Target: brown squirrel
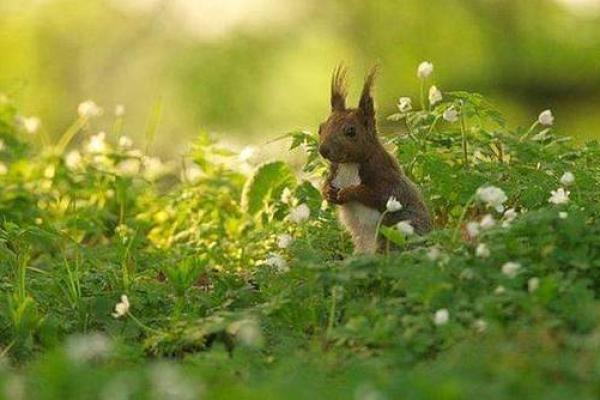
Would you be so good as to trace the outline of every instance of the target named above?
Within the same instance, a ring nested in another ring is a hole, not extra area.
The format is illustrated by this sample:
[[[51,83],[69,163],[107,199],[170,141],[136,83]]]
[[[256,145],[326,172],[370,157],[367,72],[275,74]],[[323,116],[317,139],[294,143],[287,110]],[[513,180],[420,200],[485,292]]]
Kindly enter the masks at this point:
[[[378,137],[372,91],[377,67],[372,68],[366,76],[358,108],[346,108],[346,68],[340,65],[334,70],[331,83],[331,115],[319,126],[319,153],[330,162],[330,172],[322,188],[323,197],[329,202],[340,206],[340,220],[351,234],[356,253],[375,253],[380,247],[376,238],[376,230],[389,198],[394,197],[402,204],[402,210],[386,213],[382,224],[388,226],[407,220],[413,227],[417,234],[425,234],[432,229],[430,214],[417,186],[405,175],[394,158],[385,150]]]

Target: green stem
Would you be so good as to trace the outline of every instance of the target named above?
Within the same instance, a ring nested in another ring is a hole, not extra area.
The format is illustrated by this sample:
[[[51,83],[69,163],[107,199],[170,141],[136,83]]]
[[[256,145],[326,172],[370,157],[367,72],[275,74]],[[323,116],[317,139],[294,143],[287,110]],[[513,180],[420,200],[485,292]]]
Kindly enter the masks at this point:
[[[425,79],[421,79],[420,92],[420,97],[421,109],[424,111],[426,109],[425,104]]]
[[[460,114],[461,135],[462,137],[462,148],[464,163],[465,168],[469,168],[468,157],[468,151],[467,134],[466,123],[463,110],[463,107],[461,107]]]
[[[534,130],[539,124],[539,121],[535,121],[531,126],[527,132],[519,138],[519,142],[523,142]]]
[[[161,334],[163,332],[158,330],[157,330],[148,326],[144,324],[138,319],[130,312],[127,312],[127,315],[141,328],[150,332],[155,333]]]
[[[384,211],[380,217],[376,226],[375,236],[374,241],[375,239],[375,243],[377,246],[377,242],[379,235],[380,228],[383,222],[384,217],[385,217],[388,212],[387,210],[385,211]]]
[[[326,332],[326,338],[329,339],[331,335],[333,328],[336,309],[337,297],[337,290],[334,289],[332,289],[332,297],[330,309],[329,316],[328,324]]]
[[[469,199],[465,205],[465,206],[456,226],[452,237],[452,243],[456,243],[462,225],[466,217],[467,212],[469,208],[473,203],[475,200],[476,194],[473,194]]]
[[[57,143],[56,149],[59,154],[62,154],[66,148],[73,138],[85,124],[87,122],[87,118],[83,117],[80,117],[65,131]]]

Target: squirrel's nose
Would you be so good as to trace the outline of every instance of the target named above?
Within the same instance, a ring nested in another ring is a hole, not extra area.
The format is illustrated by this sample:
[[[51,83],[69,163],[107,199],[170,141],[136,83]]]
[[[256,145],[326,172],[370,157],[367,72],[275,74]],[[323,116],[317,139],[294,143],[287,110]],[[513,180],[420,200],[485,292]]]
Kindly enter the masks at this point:
[[[321,146],[320,144],[319,150],[320,154],[325,158],[328,159],[330,154],[330,148],[323,144]]]

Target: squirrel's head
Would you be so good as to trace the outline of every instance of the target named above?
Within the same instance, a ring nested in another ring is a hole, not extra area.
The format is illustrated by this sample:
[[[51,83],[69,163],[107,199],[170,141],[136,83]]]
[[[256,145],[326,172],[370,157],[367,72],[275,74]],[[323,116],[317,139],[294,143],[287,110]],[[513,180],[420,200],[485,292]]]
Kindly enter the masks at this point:
[[[371,92],[377,68],[372,68],[366,76],[359,103],[357,108],[346,108],[346,101],[347,92],[346,87],[346,69],[340,65],[334,70],[331,83],[331,113],[326,121],[319,126],[319,152],[324,158],[337,163],[360,163],[366,160],[378,143],[376,128],[374,102]]]

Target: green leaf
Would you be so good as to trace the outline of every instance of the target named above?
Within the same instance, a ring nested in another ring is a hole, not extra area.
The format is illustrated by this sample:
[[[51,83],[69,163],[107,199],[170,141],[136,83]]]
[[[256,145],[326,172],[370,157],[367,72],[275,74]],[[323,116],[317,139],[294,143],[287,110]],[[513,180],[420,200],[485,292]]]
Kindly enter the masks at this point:
[[[248,179],[243,189],[241,203],[243,211],[252,215],[255,215],[262,211],[267,203],[281,194],[282,190],[286,187],[294,187],[296,184],[296,178],[294,173],[288,165],[281,161],[275,161],[266,163],[258,167],[252,177]]]
[[[397,245],[402,245],[406,242],[406,238],[405,235],[394,227],[381,226],[380,228],[380,232],[385,238],[389,240],[393,243]]]

